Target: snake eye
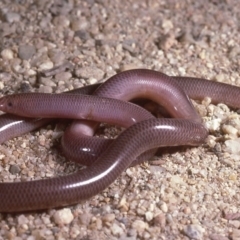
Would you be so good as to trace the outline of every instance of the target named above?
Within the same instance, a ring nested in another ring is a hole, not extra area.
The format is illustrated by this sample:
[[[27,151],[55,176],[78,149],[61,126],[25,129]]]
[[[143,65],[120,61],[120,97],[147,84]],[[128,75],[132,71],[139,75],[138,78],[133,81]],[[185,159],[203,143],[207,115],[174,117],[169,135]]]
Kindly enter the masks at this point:
[[[7,105],[10,109],[13,105],[13,104],[10,100],[7,104]]]

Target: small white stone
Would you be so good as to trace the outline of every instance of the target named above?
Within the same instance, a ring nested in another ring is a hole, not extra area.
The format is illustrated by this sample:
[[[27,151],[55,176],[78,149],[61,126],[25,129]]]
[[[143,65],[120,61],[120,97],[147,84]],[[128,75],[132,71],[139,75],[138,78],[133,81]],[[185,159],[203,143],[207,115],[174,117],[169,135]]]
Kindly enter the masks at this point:
[[[226,134],[235,135],[237,135],[238,131],[239,130],[233,127],[234,126],[224,124],[222,127],[222,131]]]
[[[70,209],[66,208],[55,212],[55,214],[53,216],[54,222],[60,225],[66,224],[70,224],[73,221],[74,217]]]
[[[26,142],[23,142],[21,145],[22,148],[26,148]]]
[[[133,173],[131,169],[129,167],[126,171],[126,174],[130,177],[134,176],[133,175]]]
[[[211,102],[211,98],[207,97],[206,97],[202,100],[202,104],[205,106],[209,106],[209,105]]]
[[[216,142],[216,137],[211,135],[209,135],[206,140],[206,142],[209,146],[209,147],[213,148],[215,146]]]
[[[180,75],[185,75],[186,73],[186,69],[182,67],[179,67],[178,69],[180,73]]]
[[[160,208],[165,214],[168,210],[168,207],[166,203],[164,202],[163,202],[160,207]]]
[[[54,65],[53,62],[49,61],[47,61],[39,65],[39,71],[47,70],[53,68]]]
[[[14,58],[14,54],[12,50],[10,49],[4,49],[3,51],[2,49],[1,55],[3,59],[8,60],[13,59]]]
[[[148,222],[152,220],[153,218],[153,213],[149,211],[148,211],[145,213],[145,217]]]
[[[209,62],[208,64],[207,62],[207,66],[209,69],[213,69],[213,64]]]
[[[31,69],[30,68],[27,72],[28,76],[33,76],[37,75],[37,72],[35,70]]]
[[[123,234],[123,230],[120,226],[115,223],[114,222],[111,226],[111,230],[113,234],[113,235],[118,236],[122,235]]]
[[[180,185],[186,185],[186,184],[180,176],[176,175],[172,176],[170,181],[170,185],[174,187],[175,186],[179,184]]]
[[[0,89],[2,90],[4,87],[4,83],[0,81]]]
[[[87,83],[92,84],[93,84],[97,83],[97,79],[96,79],[92,77],[90,77],[87,81]]]
[[[211,131],[215,131],[219,129],[220,127],[221,119],[214,119],[212,120],[211,120],[205,123],[208,130]]]
[[[173,25],[172,21],[167,19],[164,19],[162,23],[162,25],[163,29],[167,32],[172,29],[173,29],[174,26]]]
[[[220,73],[221,74],[216,75],[215,78],[217,82],[224,82],[225,76],[224,75]]]
[[[201,59],[204,60],[206,57],[206,52],[204,48],[199,54],[198,54]]]
[[[236,154],[240,153],[240,147],[239,149],[240,143],[240,138],[238,138],[234,140],[229,140],[225,141],[225,144],[227,148],[226,150],[228,150],[226,151],[232,154]]]
[[[15,73],[22,73],[23,71],[22,67],[19,65],[13,65],[12,68],[13,69]]]

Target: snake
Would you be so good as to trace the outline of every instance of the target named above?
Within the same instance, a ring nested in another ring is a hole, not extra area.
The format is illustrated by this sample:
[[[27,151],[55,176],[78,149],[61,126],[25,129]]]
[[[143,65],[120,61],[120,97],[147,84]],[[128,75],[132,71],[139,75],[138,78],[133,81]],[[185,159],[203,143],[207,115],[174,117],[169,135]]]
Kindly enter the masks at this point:
[[[205,97],[209,97],[214,104],[223,103],[233,108],[240,108],[240,87],[230,85],[201,78],[170,76],[157,71],[146,69],[133,69],[118,73],[110,78],[106,82],[59,94],[37,93],[23,93],[7,95],[0,98],[0,110],[6,113],[0,116],[0,143],[40,127],[55,119],[64,118],[74,120],[66,130],[62,138],[62,148],[67,156],[77,162],[87,165],[87,167],[71,174],[52,178],[22,182],[8,182],[0,183],[0,212],[15,212],[32,211],[67,206],[79,203],[82,200],[86,200],[101,192],[116,180],[122,172],[130,166],[134,165],[153,155],[158,147],[188,145],[197,146],[205,142],[208,132],[202,120],[196,111],[190,99],[201,100]],[[115,140],[100,139],[93,136],[99,122],[117,125],[125,128]],[[171,117],[165,118],[158,118],[143,108],[129,101],[139,99],[149,99],[164,107]]]

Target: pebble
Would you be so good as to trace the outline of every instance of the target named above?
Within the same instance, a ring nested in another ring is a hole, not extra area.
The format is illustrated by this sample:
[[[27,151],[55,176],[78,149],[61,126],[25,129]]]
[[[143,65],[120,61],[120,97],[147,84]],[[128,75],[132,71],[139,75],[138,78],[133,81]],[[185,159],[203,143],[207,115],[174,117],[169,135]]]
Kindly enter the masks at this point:
[[[215,77],[216,81],[219,82],[224,82],[225,78],[226,79],[225,75],[220,73],[219,75],[218,73]]]
[[[239,240],[240,238],[240,229],[233,228],[232,233],[232,240]]]
[[[174,26],[171,20],[165,19],[163,19],[162,26],[162,28],[166,31],[164,32],[169,32]]]
[[[158,215],[154,217],[153,221],[155,226],[159,227],[163,229],[165,228],[166,224],[166,218],[165,214],[160,213],[159,215],[158,213]]]
[[[173,177],[172,175],[170,182],[172,186],[175,186],[179,184],[180,185],[186,185],[185,181],[179,176],[178,175],[174,175]]]
[[[44,86],[42,84],[39,88],[39,92],[44,93],[53,93],[53,91],[52,87],[48,86]]]
[[[83,41],[88,41],[86,40],[91,39],[91,37],[89,33],[87,31],[83,30],[79,30],[75,32],[75,36],[78,37]]]
[[[18,54],[19,58],[23,60],[27,60],[31,59],[36,52],[36,48],[32,45],[21,45],[18,50]]]
[[[76,239],[79,234],[81,233],[81,228],[80,230],[79,226],[75,225],[77,226],[72,227],[71,229],[70,236],[71,234],[71,239]],[[64,238],[62,239],[64,240]]]
[[[9,172],[12,174],[18,174],[21,170],[18,165],[11,165],[9,169]]]
[[[143,64],[141,63],[130,63],[132,64],[128,63],[130,64],[123,64],[120,69],[122,70],[120,71],[125,71],[138,68],[143,68]]]
[[[240,221],[238,220],[230,220],[229,223],[231,225],[235,228],[238,229],[240,228]]]
[[[46,136],[44,135],[40,135],[38,139],[38,142],[41,146],[45,146],[46,144]]]
[[[43,63],[39,65],[39,69],[38,69],[40,72],[46,70],[53,68],[54,64],[53,66],[53,62],[49,61],[45,61],[47,62],[43,62]]]
[[[11,74],[5,72],[1,72],[3,73],[0,73],[0,80],[1,78],[0,85],[0,89],[3,89],[4,87],[4,83],[1,81],[3,81],[7,82],[11,80]]]
[[[49,225],[51,223],[50,218],[49,216],[44,216],[43,215],[42,220],[45,225]]]
[[[61,26],[63,28],[68,28],[70,24],[70,21],[68,17],[67,19],[67,17],[63,15],[59,15],[59,16],[54,17],[53,22],[54,25],[58,27],[59,26]]]
[[[186,1],[141,1],[106,1],[87,0],[83,1],[37,1],[33,5],[31,0],[8,1],[1,1],[1,16],[0,83],[1,95],[23,92],[59,92],[97,82],[124,70],[136,68],[145,68],[159,70],[167,74],[207,78],[240,86],[240,75],[238,70],[240,49],[239,45],[238,18],[240,11],[240,2],[236,0],[221,1],[221,4],[214,4],[218,1],[208,1],[208,4],[195,4],[194,0]],[[138,166],[130,167],[131,171],[124,172],[109,188],[76,206],[69,207],[74,213],[74,220],[68,225],[56,223],[53,216],[58,209],[16,214],[0,214],[0,239],[48,239],[119,239],[123,240],[148,239],[191,239],[183,231],[189,224],[202,226],[207,233],[202,233],[202,239],[222,240],[238,238],[239,221],[237,217],[239,211],[239,199],[238,195],[239,183],[239,164],[237,148],[229,150],[223,141],[236,140],[240,134],[240,123],[229,118],[233,114],[238,115],[234,108],[230,110],[220,104],[216,105],[208,99],[193,102],[204,121],[213,121],[210,134],[208,143],[212,150],[205,144],[168,153],[154,166],[150,163],[145,163]],[[46,131],[35,131],[1,145],[8,154],[1,150],[0,163],[0,182],[24,181],[30,178],[36,179],[65,174],[77,170],[75,165],[66,162],[58,150],[59,143],[54,136],[53,144]],[[232,220],[223,217],[222,209],[228,209],[229,214],[233,213],[237,214]],[[50,69],[47,79],[39,79],[41,68]],[[70,62],[74,68],[61,68],[62,63]],[[14,164],[20,168],[19,176],[14,174]],[[183,34],[188,35],[187,41],[181,41]],[[85,69],[84,73],[74,74],[79,69]],[[47,128],[55,129],[55,125],[50,124]],[[184,18],[182,11],[187,16],[193,17]],[[32,45],[36,49],[31,53]],[[104,132],[99,128],[100,136]],[[103,210],[108,205],[109,211]],[[88,73],[85,68],[90,68]]]
[[[141,220],[135,220],[132,224],[132,228],[136,230],[136,231],[140,233],[144,231],[146,228],[147,230],[147,224]]]
[[[69,72],[61,72],[63,73],[59,73],[55,75],[55,79],[58,81],[62,81],[67,82],[72,76],[73,75]]]
[[[97,83],[98,81],[98,80],[92,77],[90,77],[87,81],[87,83],[91,85]]]
[[[54,215],[53,216],[54,222],[59,225],[69,224],[73,221],[74,217],[70,209],[66,208],[56,211]]]
[[[7,12],[5,16],[5,18],[8,23],[19,22],[21,18],[21,17],[18,13],[12,12]]]
[[[102,220],[105,222],[111,222],[115,220],[115,214],[110,213],[105,215],[102,217]]]
[[[223,124],[221,128],[224,133],[227,134],[233,135],[237,136],[238,132],[238,131],[239,130],[234,127],[230,125]]]
[[[111,233],[112,231],[113,235],[118,236],[122,235],[124,233],[122,228],[118,225],[115,223],[114,222],[111,226]]]
[[[61,50],[55,49],[51,49],[48,51],[48,55],[50,59],[54,64],[55,62],[55,65],[59,65],[63,63],[66,59],[65,55]]]
[[[123,234],[120,238],[117,239],[120,240],[136,240],[136,237],[135,236],[129,237]]]
[[[163,36],[159,44],[159,47],[165,51],[167,51],[172,47],[177,44],[177,40],[175,38],[174,34],[165,34],[167,35]]]
[[[33,236],[28,236],[26,240],[35,240],[37,239]]]
[[[102,228],[102,220],[99,218],[97,218],[95,224],[96,222],[96,228],[99,230],[103,229]]]
[[[210,240],[229,240],[229,238],[218,234],[210,234],[209,236]]]
[[[56,83],[50,78],[52,77],[47,78],[49,77],[44,78],[46,77],[40,77],[39,79],[39,83],[45,85],[46,86],[55,87],[56,85]]]
[[[153,218],[153,213],[149,211],[148,210],[145,214],[145,217],[146,221],[150,222]]]
[[[83,213],[78,216],[80,224],[87,226],[90,224],[92,217],[93,216],[89,213]]]
[[[14,58],[14,54],[12,50],[10,49],[5,49],[1,51],[1,57],[6,60],[10,60]]]
[[[88,20],[87,22],[86,18],[82,18],[80,19],[73,19],[73,21],[71,23],[71,29],[74,31],[83,30],[81,29],[86,29],[88,25]]]
[[[207,121],[205,124],[208,130],[212,132],[214,132],[218,130],[219,130],[221,122],[221,119],[212,119],[214,120]]]
[[[168,210],[168,207],[166,203],[164,202],[163,202],[160,207],[160,208],[165,214]]]
[[[185,234],[187,236],[192,239],[197,240],[201,240],[203,236],[204,230],[200,225],[187,225],[183,230],[183,231]]]
[[[28,224],[29,220],[28,219],[25,215],[22,214],[18,216],[17,220],[19,225],[21,225]]]
[[[211,98],[208,97],[204,97],[203,101],[202,99],[202,104],[207,107],[208,106],[211,104]]]
[[[101,70],[101,69],[94,67],[82,67],[84,68],[79,68],[75,70],[75,74],[77,77],[87,79],[92,78],[96,78],[94,79],[100,80],[102,79],[104,75],[104,71]]]
[[[240,152],[239,143],[240,145],[240,138],[238,138],[234,140],[227,140],[226,139],[225,144],[227,148],[226,151],[232,154],[239,154]]]
[[[212,147],[216,146],[216,137],[212,136],[213,135],[209,135],[206,140],[206,143],[210,146],[208,147],[214,148]]]
[[[37,72],[36,71],[32,69],[28,69],[26,72],[26,73],[29,77],[34,76],[38,75],[37,74]]]

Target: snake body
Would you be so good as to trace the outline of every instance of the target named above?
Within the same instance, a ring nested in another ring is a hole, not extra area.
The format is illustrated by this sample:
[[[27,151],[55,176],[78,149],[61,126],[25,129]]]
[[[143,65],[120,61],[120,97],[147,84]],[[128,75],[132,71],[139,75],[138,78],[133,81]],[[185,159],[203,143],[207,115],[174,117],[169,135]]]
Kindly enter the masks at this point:
[[[233,86],[204,79],[185,77],[171,77],[155,71],[143,69],[136,69],[127,71],[117,74],[100,86],[94,86],[73,91],[67,94],[54,94],[32,93],[8,95],[0,98],[0,110],[8,113],[0,117],[0,142],[4,142],[10,138],[34,129],[49,122],[53,118],[67,118],[77,120],[67,130],[62,141],[67,156],[77,159],[83,148],[78,146],[82,144],[83,140],[87,140],[90,144],[89,149],[94,148],[90,152],[95,151],[93,160],[82,161],[89,166],[79,172],[64,176],[41,180],[25,182],[0,183],[0,212],[14,212],[44,209],[74,204],[95,195],[103,190],[108,186],[128,167],[133,164],[140,155],[147,152],[147,156],[153,154],[152,149],[164,146],[189,145],[198,145],[204,142],[208,133],[189,99],[202,99],[207,96],[211,98],[213,103],[223,102],[231,107],[240,108],[240,88]],[[94,132],[94,125],[85,121],[104,122],[127,127],[114,141],[99,142],[91,136]],[[173,118],[156,119],[153,115],[144,109],[131,103],[125,102],[136,98],[146,98],[154,101],[163,106]],[[86,95],[94,93],[92,96]]]

